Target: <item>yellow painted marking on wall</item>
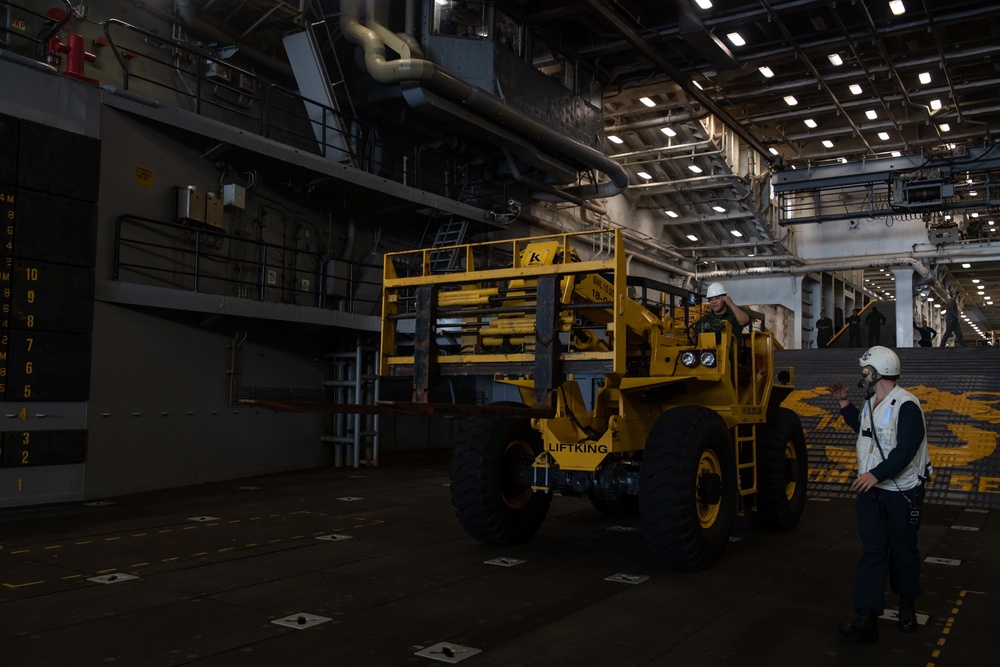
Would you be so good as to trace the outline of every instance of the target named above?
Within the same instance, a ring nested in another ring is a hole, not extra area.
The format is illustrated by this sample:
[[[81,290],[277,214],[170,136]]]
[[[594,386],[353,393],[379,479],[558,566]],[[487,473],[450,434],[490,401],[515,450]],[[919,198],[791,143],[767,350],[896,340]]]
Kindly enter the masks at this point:
[[[45,583],[45,580],[39,580],[41,581],[28,582],[21,584],[14,584],[4,583],[3,585],[7,588],[14,589],[36,585]]]
[[[316,531],[312,533],[315,536],[325,534],[324,531]]]
[[[226,547],[228,548],[224,548],[218,549],[218,553],[222,553],[234,550],[234,548],[232,547]]]
[[[119,537],[107,537],[109,538],[104,538],[105,541],[116,541],[122,539]]]
[[[186,526],[182,527],[182,530],[192,530],[196,528],[196,526]]]
[[[248,543],[250,544],[245,544],[244,547],[249,548],[258,546],[258,543]]]
[[[171,557],[162,559],[161,558],[161,562],[170,562],[178,560],[178,557]]]
[[[208,552],[197,552],[199,553],[195,553],[191,554],[192,557],[196,557],[208,555]]]
[[[173,529],[164,529],[157,532],[160,533],[160,534],[173,532]]]
[[[76,545],[83,545],[90,544],[93,542],[90,540],[85,540],[81,541],[75,542]]]
[[[291,540],[304,539],[305,536],[303,535],[296,535],[298,536],[293,536],[290,538]],[[314,533],[317,534],[321,534],[319,533]]]
[[[119,571],[115,568],[110,568],[108,569],[98,570],[97,573],[100,574],[108,573],[112,572],[116,572]]]
[[[149,534],[147,533],[135,533],[137,534],[133,534],[132,537],[139,537],[146,536]]]
[[[209,523],[205,524],[206,527],[217,526],[220,524],[217,522],[212,522],[214,523]]]
[[[73,579],[80,578],[83,576],[79,574],[75,574],[73,575],[68,575],[61,577],[64,580],[68,580]]]
[[[237,519],[235,520],[231,520],[227,522],[229,523],[238,523],[242,520]]]
[[[131,565],[130,567],[136,568],[149,565],[151,563],[146,562],[142,562],[140,563],[136,563]]]
[[[49,545],[51,546],[46,546],[42,548],[45,550],[49,550],[62,548],[63,545]]]
[[[272,544],[277,543],[283,541],[280,539],[273,539],[268,542],[270,544]]]
[[[15,554],[30,553],[30,549],[23,549],[19,550],[10,552],[13,556]]]

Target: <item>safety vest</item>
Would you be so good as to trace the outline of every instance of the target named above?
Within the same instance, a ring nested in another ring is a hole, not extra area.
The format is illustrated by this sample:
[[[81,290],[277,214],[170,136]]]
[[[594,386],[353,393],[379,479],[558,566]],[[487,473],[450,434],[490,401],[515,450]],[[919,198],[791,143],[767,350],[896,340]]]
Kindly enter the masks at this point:
[[[919,400],[909,392],[896,385],[871,413],[871,400],[866,400],[861,412],[859,436],[856,445],[859,475],[871,470],[884,460],[897,445],[898,417],[900,409],[905,402],[912,402],[920,407]],[[878,488],[890,491],[905,491],[920,485],[928,473],[929,459],[926,423],[921,410],[921,418],[924,423],[924,437],[914,457],[895,478],[887,479],[876,484]],[[872,434],[873,423],[878,440],[878,446]]]

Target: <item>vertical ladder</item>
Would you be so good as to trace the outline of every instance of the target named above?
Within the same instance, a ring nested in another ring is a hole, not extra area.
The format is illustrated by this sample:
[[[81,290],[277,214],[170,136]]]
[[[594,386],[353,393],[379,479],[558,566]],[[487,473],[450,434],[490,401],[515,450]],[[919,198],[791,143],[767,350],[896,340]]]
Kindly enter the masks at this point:
[[[756,430],[757,424],[737,424],[736,429],[736,436],[735,440],[737,459],[737,476],[739,484],[740,495],[746,495],[757,492]],[[744,471],[750,471],[746,476]]]
[[[453,215],[439,227],[431,247],[432,249],[429,255],[429,260],[432,273],[443,273],[450,272],[455,270],[462,255],[461,250],[448,246],[457,246],[464,242],[469,223],[467,219]],[[433,250],[437,248],[446,248],[442,250]]]
[[[332,363],[333,379],[323,382],[324,395],[338,404],[353,404],[374,405],[379,399],[379,381],[377,373],[377,349],[363,344],[359,338],[355,351],[329,354],[324,356]],[[334,465],[338,467],[349,466],[357,469],[363,464],[377,467],[379,452],[379,415],[344,412],[335,412],[329,425],[331,433],[321,437],[321,442],[334,444]]]

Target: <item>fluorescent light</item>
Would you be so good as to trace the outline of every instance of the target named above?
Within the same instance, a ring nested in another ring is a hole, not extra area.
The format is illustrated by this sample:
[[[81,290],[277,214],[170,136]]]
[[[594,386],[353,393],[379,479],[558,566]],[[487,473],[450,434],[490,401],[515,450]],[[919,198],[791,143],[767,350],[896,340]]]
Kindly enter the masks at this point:
[[[703,170],[698,165],[692,164],[688,166],[689,170],[696,174],[701,173],[702,173]]]
[[[893,14],[897,16],[904,14],[906,10],[904,4],[902,0],[892,0],[889,2],[889,6]]]
[[[769,151],[772,155],[777,156],[779,155],[779,151],[775,148],[770,146]]]
[[[443,6],[448,5],[450,0],[436,0],[436,4]]]
[[[835,66],[839,66],[843,65],[843,61],[841,57],[838,53],[828,54],[829,61]]]
[[[693,242],[697,242],[699,240],[698,237],[692,234],[688,234],[687,236],[686,234],[686,238]]]
[[[619,137],[616,135],[608,135],[607,139],[613,143],[618,144],[622,144],[623,140]]]
[[[647,180],[649,180],[653,177],[651,175],[644,171],[640,171],[636,174],[640,177]]]
[[[936,111],[942,109],[942,103],[940,99],[935,99],[930,101],[930,108]]]
[[[653,100],[648,97],[641,97],[639,101],[643,104],[648,107],[654,107],[657,105],[656,104]]]
[[[858,95],[862,94],[862,87],[858,84],[851,84],[849,87],[850,92],[854,94],[854,95]]]
[[[667,210],[666,209],[665,214],[671,218],[677,218],[679,217],[677,213],[675,211],[671,210]]]
[[[712,4],[711,0],[696,0],[696,4],[697,4],[699,8],[706,10],[712,8],[713,4]]]
[[[939,125],[939,129],[943,132],[949,132],[951,128],[949,124],[947,123],[943,123]]]
[[[737,32],[733,32],[726,35],[731,43],[735,46],[742,46],[746,44],[744,38]]]
[[[897,150],[895,150],[891,152],[891,156],[894,157],[901,157],[901,152]]]
[[[971,263],[963,263],[962,266],[962,268],[967,269],[971,268]]]
[[[885,141],[889,140],[890,136],[889,133],[885,132],[879,132],[878,135],[879,139]]]
[[[761,74],[766,78],[772,78],[774,75],[773,71],[767,66],[763,66],[758,68]]]
[[[931,74],[928,72],[923,72],[918,75],[919,82],[924,85],[931,83]]]
[[[793,106],[798,104],[797,100],[794,96],[790,95],[789,95],[784,97],[784,101],[790,106]]]
[[[810,118],[804,120],[804,123],[807,127],[812,128],[816,128],[817,124],[815,120]]]
[[[661,132],[665,134],[665,135],[669,137],[673,137],[677,135],[676,131],[669,127],[663,127],[665,128],[661,128]]]
[[[698,81],[694,80],[692,80],[692,84],[697,88],[700,90],[703,90],[703,88]]]
[[[744,235],[738,230],[733,229],[735,230],[730,230],[730,233],[735,237],[741,237]]]
[[[974,284],[978,284],[980,283],[980,279],[972,279],[971,283],[972,282]]]
[[[823,140],[822,143],[823,146],[829,149],[829,148],[833,148],[834,144],[832,140]]]
[[[712,207],[714,211],[721,213],[725,213],[727,209],[721,206],[717,205]]]
[[[848,161],[846,157],[842,157],[838,159],[842,164],[846,164]]]
[[[876,111],[872,109],[870,109],[865,112],[868,119],[873,120],[877,119],[878,115]]]

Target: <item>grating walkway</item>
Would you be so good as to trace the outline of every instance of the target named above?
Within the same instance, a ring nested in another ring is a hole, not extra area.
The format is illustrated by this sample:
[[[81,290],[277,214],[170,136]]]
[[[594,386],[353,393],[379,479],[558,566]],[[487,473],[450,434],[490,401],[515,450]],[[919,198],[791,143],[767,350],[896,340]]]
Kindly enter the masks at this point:
[[[929,502],[956,504],[971,507],[1000,508],[1000,455],[997,446],[1000,435],[1000,348],[917,348],[898,351],[902,370],[899,384],[913,393],[921,401],[926,417],[931,457],[936,475],[927,489]],[[858,360],[863,348],[778,352],[777,363],[794,366],[796,391],[783,403],[801,416],[809,450],[811,492],[815,495],[834,497],[853,497],[848,485],[855,471],[854,433],[844,425],[836,410],[838,406],[824,389],[831,382],[838,379],[851,387],[850,399],[857,405],[863,400],[864,392],[854,386],[860,377]]]

